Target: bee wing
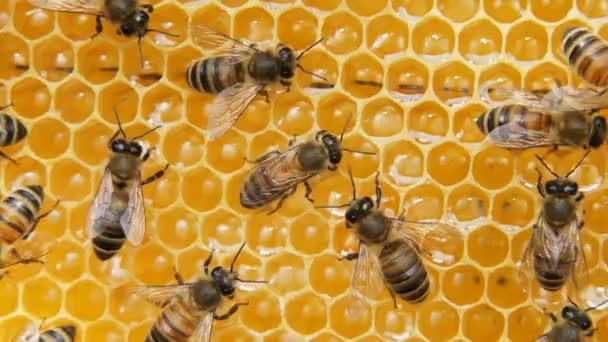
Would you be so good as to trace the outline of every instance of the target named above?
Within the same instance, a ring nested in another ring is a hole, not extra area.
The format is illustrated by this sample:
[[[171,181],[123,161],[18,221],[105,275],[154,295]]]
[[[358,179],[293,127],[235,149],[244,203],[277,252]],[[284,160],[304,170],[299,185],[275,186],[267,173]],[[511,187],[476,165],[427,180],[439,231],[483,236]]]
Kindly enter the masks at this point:
[[[408,221],[396,218],[387,218],[392,227],[392,231],[396,233],[399,237],[410,241],[416,244],[419,248],[424,244],[427,250],[431,251],[449,241],[455,239],[462,239],[462,236],[459,230],[455,227],[451,225],[439,222]]]
[[[263,184],[259,184],[258,192],[271,194],[284,193],[311,177],[314,173],[304,171],[294,166],[294,158],[297,158],[297,145],[286,151],[259,164],[249,172],[261,169],[270,181]],[[262,203],[249,199],[250,204],[256,207],[265,205],[267,203]],[[259,199],[268,198],[268,196],[258,196]]]
[[[542,93],[513,88],[486,88],[481,91],[481,97],[487,102],[494,105],[517,104],[523,105],[535,111],[569,111],[592,110],[598,110],[608,106],[608,93],[599,92],[592,89],[578,89],[566,86],[562,86],[551,90],[544,94]],[[491,99],[489,95],[490,91],[493,95],[505,99],[504,101],[496,101]]]
[[[519,270],[519,275],[520,281],[526,279],[530,285],[535,277],[534,273],[533,264],[534,252],[537,248],[537,244],[540,231],[538,230],[542,229],[542,220],[536,225],[540,228],[533,228],[532,234],[520,261]]]
[[[557,140],[547,133],[548,132],[527,129],[523,127],[517,122],[509,122],[509,123],[496,127],[488,134],[486,139],[492,144],[500,147],[513,149],[545,146],[549,146],[562,143],[558,140]]]
[[[384,287],[383,278],[380,270],[380,266],[378,258],[367,246],[360,242],[359,249],[358,258],[356,259],[351,280],[351,289],[363,295],[374,297],[378,296]],[[351,291],[348,296],[356,294]]]
[[[103,16],[104,14],[102,10],[104,4],[103,0],[28,0],[34,6],[49,10],[64,12],[71,12]]]
[[[535,342],[551,342],[551,337],[550,339],[549,333],[545,333],[547,334],[544,334],[535,340]]]
[[[172,298],[181,294],[189,291],[192,285],[190,282],[186,284],[166,285],[136,286],[129,289],[129,292],[134,295],[143,297],[150,302],[160,307],[162,307]]]
[[[212,330],[214,318],[214,312],[212,311],[205,316],[203,320],[200,321],[196,328],[193,341],[206,342],[210,342],[211,340]]]
[[[222,136],[231,128],[255,97],[264,87],[264,85],[251,82],[252,83],[238,83],[222,91],[215,99],[211,106],[207,130],[209,139],[213,140]]]
[[[26,240],[20,240],[17,245],[16,243],[3,258],[0,264],[0,269],[5,269],[18,264],[25,264],[29,263],[40,262],[39,259],[48,254],[51,250],[46,241]]]
[[[201,45],[209,46],[220,50],[220,55],[230,57],[230,63],[236,64],[250,57],[259,51],[256,49],[242,42],[216,30],[209,26],[202,24],[192,24],[190,28],[192,38],[195,43]]]
[[[145,210],[141,178],[141,173],[136,177],[136,181],[131,189],[129,197],[128,207],[121,217],[120,222],[124,232],[127,238],[133,245],[137,246],[142,243],[145,231]]]
[[[570,225],[568,233],[569,235],[568,239],[571,243],[568,248],[570,248],[572,254],[576,259],[574,263],[570,281],[575,290],[585,289],[588,282],[588,267],[579,228],[577,222],[574,222]]]
[[[24,328],[19,331],[17,335],[13,338],[13,342],[28,342],[39,341],[40,337],[40,333],[39,328],[37,324],[33,322],[28,323]]]
[[[103,227],[96,224],[97,220],[103,217],[110,204],[113,189],[110,169],[106,167],[92,203],[87,214],[86,224],[87,236],[91,239],[103,232]]]

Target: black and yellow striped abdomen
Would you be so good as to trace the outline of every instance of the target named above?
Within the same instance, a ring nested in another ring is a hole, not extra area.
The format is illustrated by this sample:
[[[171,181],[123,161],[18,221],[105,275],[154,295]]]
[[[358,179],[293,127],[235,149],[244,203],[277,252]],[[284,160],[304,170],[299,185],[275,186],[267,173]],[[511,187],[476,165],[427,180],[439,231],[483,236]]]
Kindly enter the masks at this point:
[[[262,207],[284,195],[287,189],[288,191],[292,187],[280,187],[275,184],[271,176],[265,173],[264,168],[260,168],[253,171],[243,184],[240,194],[240,202],[243,207],[253,209]]]
[[[562,47],[564,55],[575,72],[585,80],[590,83],[596,86],[603,87],[608,86],[608,44],[599,37],[583,27],[572,27],[565,30],[562,39]]]
[[[99,218],[94,224],[96,225],[95,230],[102,232],[93,238],[92,241],[95,254],[102,261],[109,259],[119,252],[126,240],[126,237],[121,224],[120,219],[126,209],[121,206],[117,207],[111,207],[105,212],[103,217]]]
[[[542,256],[543,250],[539,253],[535,253],[534,260],[534,269],[536,277],[542,288],[548,291],[557,291],[561,289],[566,282],[570,274],[574,261],[564,260],[560,260],[556,265],[552,265],[551,261]]]
[[[43,202],[44,198],[44,193],[42,187],[37,185],[33,185],[18,189],[11,193],[0,202],[0,239],[9,244],[11,244],[20,239],[27,233],[28,233],[34,224]]]
[[[190,87],[198,91],[213,94],[217,94],[237,83],[241,83],[245,81],[245,62],[231,63],[230,57],[220,56],[200,60],[193,63],[189,66],[186,72],[187,81]]]
[[[53,328],[42,333],[41,333],[39,341],[42,342],[71,342],[75,340],[76,328],[73,326],[60,326]]]
[[[522,127],[528,130],[549,132],[551,128],[552,118],[550,114],[537,111],[532,111],[526,106],[513,104],[515,105],[506,105],[493,108],[483,113],[477,118],[476,123],[481,132],[487,135],[497,127],[514,122],[518,124]]]
[[[422,301],[428,296],[430,285],[426,269],[416,250],[406,241],[402,239],[397,239],[386,244],[382,249],[379,256],[382,272],[386,283],[393,292],[404,300],[414,304]]]
[[[154,324],[145,340],[147,342],[188,342],[190,338],[195,332],[200,319],[192,315],[184,303],[178,297],[170,302],[164,309]]]
[[[0,146],[9,146],[14,144],[22,140],[27,134],[27,130],[24,124],[19,120],[13,116],[4,113],[0,113]]]

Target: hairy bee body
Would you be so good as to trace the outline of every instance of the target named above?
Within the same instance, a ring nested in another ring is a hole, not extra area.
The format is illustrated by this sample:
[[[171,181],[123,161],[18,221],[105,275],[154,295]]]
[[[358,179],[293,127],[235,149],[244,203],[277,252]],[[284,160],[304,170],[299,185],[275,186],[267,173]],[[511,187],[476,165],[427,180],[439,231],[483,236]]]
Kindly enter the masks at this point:
[[[426,270],[418,254],[406,240],[395,240],[385,244],[382,248],[379,257],[381,267],[385,280],[392,291],[406,301],[413,303],[417,303],[423,301],[427,296],[429,291],[430,285]]]
[[[584,27],[572,27],[565,30],[562,37],[562,46],[563,52],[569,63],[576,73],[589,83],[599,87],[604,87],[608,86],[608,44],[598,36],[594,34]]]
[[[164,307],[162,312],[154,324],[145,340],[147,342],[164,342],[168,341],[175,342],[188,342],[195,333],[199,322],[208,314],[216,309],[221,303],[221,295],[217,289],[210,280],[199,280],[199,290],[206,295],[204,305],[199,304],[193,300],[191,296],[176,296],[172,298],[168,304]]]
[[[589,110],[571,111],[556,111],[540,110],[517,104],[510,104],[493,108],[483,113],[476,122],[481,132],[490,137],[492,141],[500,146],[515,148],[554,145],[565,145],[598,147],[604,142],[606,133],[605,119]]]
[[[19,120],[15,117],[4,113],[0,113],[0,146],[9,146],[15,144],[23,139],[27,134],[27,130],[24,124]]]
[[[59,326],[40,332],[38,326],[32,323],[25,328],[14,340],[18,342],[71,342],[75,341],[76,329],[74,326],[69,325]]]
[[[112,193],[110,202],[108,207],[103,213],[94,223],[94,230],[102,232],[95,236],[92,241],[96,256],[101,260],[106,260],[117,254],[125,242],[126,236],[120,220],[127,209],[129,204],[130,194],[137,182],[141,182],[141,169],[143,162],[141,158],[132,154],[113,152],[106,170],[111,174]]]
[[[218,94],[224,90],[238,83],[244,83],[250,76],[249,72],[243,72],[248,69],[249,60],[244,61],[234,64],[230,63],[230,57],[222,56],[218,56],[197,61],[189,66],[186,73],[189,86],[198,91],[213,94]]]
[[[560,290],[564,285],[568,279],[573,265],[576,259],[569,259],[563,258],[559,260],[557,264],[555,264],[549,259],[545,257],[540,253],[541,251],[537,251],[539,253],[535,253],[534,260],[534,271],[537,279],[542,288],[551,292]]]
[[[36,185],[32,185],[18,189],[14,191],[0,202],[0,239],[8,244],[12,244],[23,237],[33,228],[44,199],[44,193],[42,187]]]
[[[105,18],[115,24],[120,24],[136,11],[138,7],[138,0],[104,0],[104,6],[103,10]]]

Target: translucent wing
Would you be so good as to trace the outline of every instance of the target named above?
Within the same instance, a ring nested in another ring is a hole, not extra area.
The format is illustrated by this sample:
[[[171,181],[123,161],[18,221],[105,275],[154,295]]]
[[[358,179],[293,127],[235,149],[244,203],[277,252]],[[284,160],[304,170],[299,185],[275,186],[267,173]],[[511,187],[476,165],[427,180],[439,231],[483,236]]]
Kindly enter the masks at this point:
[[[192,24],[190,28],[192,39],[197,44],[214,48],[219,49],[220,55],[230,57],[230,62],[235,64],[247,59],[252,55],[258,52],[255,48],[216,30],[213,28],[203,24]]]
[[[210,108],[207,131],[209,140],[213,140],[222,136],[231,128],[255,97],[264,87],[263,85],[251,82],[252,83],[238,83],[233,86],[222,91],[215,99]]]
[[[88,237],[91,239],[103,232],[103,227],[95,223],[102,218],[109,207],[113,189],[110,170],[106,167],[100,183],[87,215],[86,224],[86,229]]]
[[[538,237],[542,228],[533,228],[532,234],[520,261],[519,270],[519,275],[520,281],[524,279],[528,280],[528,284],[532,284],[532,282],[535,277],[534,273],[533,264],[534,252],[537,248]],[[538,227],[541,227],[542,221],[539,221]]]
[[[104,14],[102,10],[104,5],[103,0],[28,0],[34,6],[49,10],[64,12],[70,12],[87,14],[94,15],[98,15],[102,16]]]
[[[181,294],[187,293],[191,289],[192,284],[188,283],[188,284],[167,285],[151,286],[137,286],[130,288],[130,292],[135,295],[140,296],[144,298],[150,302],[158,306],[162,307],[172,298]]]
[[[429,246],[425,249],[433,250],[435,246],[441,246],[447,241],[455,239],[462,239],[462,235],[458,229],[451,225],[438,222],[430,222],[410,221],[393,218],[387,218],[392,226],[391,231],[399,237],[413,242],[418,246]]]
[[[145,231],[145,210],[142,187],[141,180],[141,173],[136,178],[136,180],[129,194],[129,198],[128,207],[120,219],[120,223],[127,238],[132,244],[136,246],[140,245],[143,239]]]
[[[545,334],[544,334],[534,341],[537,342],[551,342],[550,336],[548,335],[549,333]]]
[[[377,297],[384,288],[385,288],[382,275],[380,270],[380,266],[378,256],[365,245],[360,242],[358,259],[356,259],[351,280],[351,289],[370,297]]]
[[[297,145],[276,156],[262,162],[250,171],[250,174],[262,173],[268,181],[258,184],[258,191],[263,196],[254,196],[254,198],[248,198],[248,204],[254,207],[260,207],[275,199],[316,174],[316,172],[305,171],[298,167],[298,163],[295,159],[298,157],[299,145]]]
[[[214,318],[214,312],[209,312],[198,324],[195,332],[193,341],[204,342],[210,342],[211,340],[212,330]]]
[[[13,340],[15,342],[38,342],[40,338],[40,333],[38,325],[32,322],[28,324],[21,330],[20,330]]]
[[[564,142],[557,140],[547,132],[527,129],[515,121],[499,126],[492,130],[487,136],[487,140],[492,144],[501,147],[514,149],[556,145],[557,144],[564,144]]]
[[[494,105],[515,104],[523,105],[537,111],[569,111],[592,110],[599,110],[608,106],[608,93],[601,92],[591,89],[578,89],[567,86],[555,88],[545,93],[530,91],[514,88],[487,88],[482,90],[481,95],[485,101]],[[506,99],[503,101],[498,101],[492,100],[491,96]]]
[[[570,283],[575,291],[585,289],[588,283],[588,267],[579,228],[577,222],[573,222],[570,226],[568,232],[569,236],[568,238],[571,243],[568,247],[572,250],[571,252],[576,259],[573,265],[573,269],[571,274]]]

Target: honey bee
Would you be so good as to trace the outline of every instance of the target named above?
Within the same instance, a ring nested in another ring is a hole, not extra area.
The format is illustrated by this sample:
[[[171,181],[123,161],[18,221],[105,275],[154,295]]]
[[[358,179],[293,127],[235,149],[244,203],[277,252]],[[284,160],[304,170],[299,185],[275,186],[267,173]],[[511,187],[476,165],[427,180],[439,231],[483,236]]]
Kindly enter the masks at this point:
[[[142,181],[142,171],[143,163],[147,161],[153,148],[148,148],[137,140],[161,127],[157,126],[136,137],[128,138],[122,128],[118,114],[114,109],[115,116],[119,128],[109,140],[108,147],[112,152],[94,199],[88,212],[86,224],[88,235],[92,240],[95,254],[102,262],[117,254],[127,238],[133,245],[138,246],[143,240],[145,229],[145,213],[142,186],[150,183],[162,177],[169,166],[169,164],[149,177]],[[117,138],[120,132],[123,138]]]
[[[569,110],[555,110],[548,106],[529,106],[521,104],[506,104],[487,111],[477,118],[476,123],[481,132],[485,134],[490,143],[498,146],[512,149],[546,146],[554,146],[565,145],[597,148],[605,141],[607,136],[606,119],[592,110],[581,110],[569,108]]]
[[[335,171],[342,158],[342,151],[367,154],[374,154],[376,153],[352,150],[341,146],[344,134],[353,115],[349,115],[339,139],[335,135],[324,130],[318,131],[314,140],[296,144],[294,139],[290,140],[288,149],[283,152],[276,150],[268,152],[252,162],[258,164],[250,172],[243,184],[240,194],[240,202],[243,207],[252,209],[262,207],[275,200],[279,200],[278,205],[267,214],[272,214],[281,207],[285,199],[294,194],[298,185],[303,183],[306,188],[305,196],[309,201],[314,202],[310,196],[312,191],[308,181],[312,177],[316,176],[325,169]]]
[[[605,70],[608,66],[608,44],[598,36],[594,34],[584,27],[569,27],[563,33],[561,42],[564,55],[575,72],[586,81],[595,86],[603,88],[608,86],[608,71]]]
[[[15,117],[5,113],[0,113],[0,146],[6,147],[15,144],[24,139],[28,132],[26,127],[20,120]],[[7,159],[17,165],[17,162],[4,153],[5,152],[0,151],[0,157]],[[11,106],[10,104],[8,105],[0,107],[0,111],[1,111]]]
[[[63,12],[78,13],[96,16],[96,32],[91,38],[95,37],[103,31],[103,27],[100,18],[104,17],[112,23],[117,26],[116,34],[128,37],[137,37],[141,65],[143,68],[144,63],[141,45],[141,39],[149,32],[156,32],[173,37],[177,37],[177,35],[162,31],[148,28],[150,18],[149,14],[153,12],[154,7],[150,4],[139,4],[139,0],[28,0],[33,5],[48,10]]]
[[[396,295],[410,303],[418,303],[424,300],[429,295],[430,283],[426,268],[420,255],[423,251],[421,247],[423,241],[441,244],[446,240],[453,238],[460,238],[459,232],[451,226],[435,222],[418,222],[405,220],[403,212],[398,218],[388,217],[380,208],[382,192],[379,182],[379,172],[376,176],[376,198],[375,202],[368,196],[357,198],[355,182],[349,167],[349,174],[353,190],[353,200],[348,204],[337,206],[320,206],[316,208],[336,208],[347,207],[345,214],[346,225],[347,229],[353,229],[360,241],[358,252],[345,255],[340,259],[357,260],[351,282],[351,288],[361,293],[370,293],[386,287],[393,300],[394,307],[397,308]],[[432,232],[437,232],[436,237],[428,234]]]
[[[237,281],[247,283],[267,283],[267,281],[249,280],[242,280],[234,270],[234,265],[245,244],[243,243],[234,258],[228,271],[221,266],[216,266],[209,275],[209,268],[213,255],[213,250],[205,261],[204,266],[205,277],[191,283],[186,283],[181,275],[176,270],[174,275],[178,283],[177,285],[154,286],[141,286],[132,288],[132,292],[143,297],[163,309],[148,335],[145,341],[188,341],[192,336],[194,341],[211,341],[213,320],[226,320],[236,312],[240,306],[249,304],[245,302],[236,303],[224,314],[218,316],[217,311],[222,305],[225,297],[229,299],[234,299]]]
[[[19,188],[11,193],[0,202],[0,240],[9,245],[14,244],[17,240],[27,239],[35,229],[38,223],[52,212],[60,202],[59,199],[50,210],[40,215],[38,215],[43,203],[44,197],[44,192],[41,186],[37,185],[30,185]]]
[[[587,312],[594,310],[603,305],[608,301],[605,301],[593,307],[583,310],[571,300],[569,299],[571,304],[564,307],[561,312],[562,321],[559,323],[557,318],[553,313],[545,311],[544,313],[552,320],[553,325],[552,329],[538,338],[536,342],[557,342],[561,341],[568,342],[580,342],[584,341],[585,337],[592,337],[594,333],[598,328],[592,328],[593,323]]]
[[[531,279],[529,274],[532,270],[542,288],[548,291],[559,291],[567,281],[577,290],[584,287],[587,277],[587,268],[585,256],[581,241],[580,232],[584,223],[577,218],[578,203],[584,198],[583,193],[579,192],[577,183],[567,179],[581,164],[590,151],[588,151],[574,167],[564,176],[557,175],[544,161],[540,156],[536,155],[541,164],[556,178],[548,181],[543,184],[541,172],[538,168],[537,190],[543,198],[543,205],[537,221],[533,226],[533,233],[524,253],[520,267],[521,274],[526,274]]]
[[[76,327],[71,325],[64,325],[49,329],[45,331],[41,332],[44,321],[42,321],[39,326],[34,323],[29,324],[15,337],[14,341],[21,342],[37,342],[41,341],[48,342],[70,342],[75,341]]]
[[[209,119],[207,131],[209,139],[215,139],[222,136],[238,119],[248,106],[258,94],[267,94],[266,87],[273,84],[279,83],[289,89],[296,68],[306,73],[326,81],[327,79],[303,68],[299,62],[304,54],[322,41],[322,38],[307,47],[296,56],[293,49],[281,43],[273,45],[269,42],[250,44],[234,39],[205,25],[197,24],[192,26],[191,33],[194,41],[200,44],[210,44],[214,47],[220,49],[220,55],[196,61],[188,67],[186,74],[187,81],[191,88],[200,92],[217,95],[209,111]]]

